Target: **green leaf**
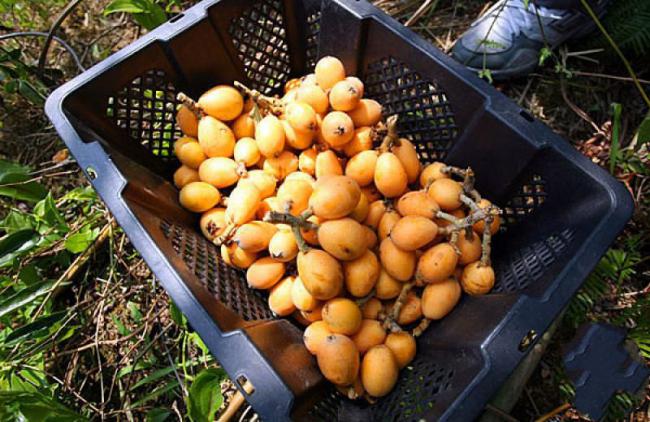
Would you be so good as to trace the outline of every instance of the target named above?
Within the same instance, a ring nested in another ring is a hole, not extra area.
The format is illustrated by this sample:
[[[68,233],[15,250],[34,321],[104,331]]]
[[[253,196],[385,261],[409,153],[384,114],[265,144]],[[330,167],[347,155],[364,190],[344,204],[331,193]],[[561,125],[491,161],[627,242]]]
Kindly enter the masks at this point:
[[[619,156],[620,146],[621,123],[622,105],[618,103],[613,103],[612,106],[613,113],[612,124],[612,143],[610,153],[610,173],[614,173]]]
[[[130,311],[131,317],[135,322],[140,322],[143,318],[143,316],[140,310],[138,305],[134,302],[129,301],[128,303],[127,301],[127,307]]]
[[[163,23],[167,20],[167,16],[163,8],[152,0],[113,0],[104,10],[104,14],[108,14],[120,12],[124,12],[132,14],[135,20],[144,27],[149,30],[153,29]]]
[[[79,187],[74,189],[63,196],[62,199],[64,201],[87,202],[93,202],[97,200],[97,195],[93,188],[89,186],[84,187]]]
[[[68,237],[65,242],[65,248],[70,252],[74,254],[80,253],[84,251],[94,242],[97,237],[99,233],[99,229],[93,229],[88,225],[83,227],[80,231]]]
[[[552,54],[553,56],[552,50],[547,47],[543,47],[540,51],[539,58],[539,66],[542,66],[548,58],[552,57]]]
[[[113,322],[116,326],[120,335],[125,336],[129,334],[130,334],[130,330],[128,330],[119,318],[114,314],[112,314],[111,317]]]
[[[162,408],[155,408],[148,411],[146,415],[146,422],[163,422],[167,420],[171,416],[171,412],[169,410]]]
[[[132,386],[131,389],[136,389],[144,385],[146,385],[159,380],[164,377],[173,372],[175,368],[171,366],[165,368],[159,369],[153,372],[149,375],[143,378]]]
[[[146,11],[146,6],[142,6],[143,1],[133,0],[113,0],[110,4],[106,6],[104,10],[104,14],[107,15],[113,13],[123,12],[130,13],[142,13]]]
[[[176,306],[174,302],[170,300],[170,315],[172,319],[175,323],[181,327],[186,328],[187,326],[187,320],[178,307]]]
[[[87,420],[57,401],[43,394],[36,392],[4,391],[0,391],[0,420],[6,421],[37,422],[74,422]]]
[[[2,317],[25,305],[30,303],[41,296],[45,295],[53,285],[53,281],[44,281],[30,286],[29,286],[11,295],[5,299],[0,301],[0,317]]]
[[[60,311],[50,315],[38,318],[33,322],[22,326],[11,333],[5,338],[5,342],[0,346],[7,348],[12,346],[20,342],[31,340],[38,340],[42,337],[50,334],[58,322],[68,315],[68,311]]]
[[[31,229],[35,229],[36,223],[34,218],[32,215],[14,210],[11,210],[7,215],[0,223],[0,228],[10,234],[20,230]]]
[[[67,233],[69,230],[64,218],[58,210],[55,202],[50,192],[45,198],[35,205],[34,210],[34,214],[38,222],[42,224],[39,225],[39,233],[43,234],[53,228],[60,233]]]
[[[31,264],[22,268],[18,274],[18,278],[19,278],[21,282],[25,283],[26,285],[30,285],[35,283],[41,280],[39,272],[35,264]]]
[[[213,421],[215,414],[223,402],[223,397],[221,391],[221,383],[226,377],[225,372],[221,369],[209,368],[201,371],[195,379],[190,388],[188,398],[188,407],[190,419],[195,422],[204,422]]]
[[[0,239],[0,267],[5,267],[13,264],[15,259],[36,247],[39,239],[38,233],[30,229],[26,229],[15,232]]]
[[[638,143],[637,148],[640,148],[642,145],[650,142],[650,115],[644,119],[639,127],[638,132]]]
[[[155,399],[160,396],[174,390],[180,386],[177,380],[173,380],[173,381],[159,388],[154,390],[148,394],[143,397],[139,400],[132,404],[132,408],[136,408],[150,401]]]
[[[46,97],[33,86],[28,80],[20,79],[18,82],[18,91],[21,95],[34,104],[39,105],[44,104]]]
[[[0,160],[0,195],[5,196],[22,201],[35,202],[44,198],[47,193],[47,189],[42,185],[35,181],[30,181],[29,168],[4,160]]]

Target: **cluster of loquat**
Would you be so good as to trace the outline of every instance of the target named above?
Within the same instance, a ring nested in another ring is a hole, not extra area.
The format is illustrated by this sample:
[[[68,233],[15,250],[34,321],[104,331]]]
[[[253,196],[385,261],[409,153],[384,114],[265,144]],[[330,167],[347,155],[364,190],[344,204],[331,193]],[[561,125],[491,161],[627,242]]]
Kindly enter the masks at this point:
[[[199,225],[204,235],[218,246],[225,263],[244,270],[250,288],[268,290],[269,308],[279,316],[293,316],[305,326],[304,345],[316,357],[321,373],[349,398],[376,398],[390,393],[400,372],[416,355],[416,337],[424,332],[432,320],[443,319],[459,301],[463,291],[472,295],[488,294],[496,279],[490,260],[490,240],[500,227],[500,210],[476,192],[473,171],[436,162],[423,167],[413,143],[397,134],[397,116],[382,119],[382,105],[364,97],[364,84],[359,78],[346,76],[343,64],[335,57],[325,57],[318,62],[313,74],[287,82],[283,98],[265,96],[235,81],[234,86],[220,85],[205,92],[196,102],[181,93],[177,121],[185,136],[175,142],[174,150],[182,165],[173,176],[183,208],[202,214]]]

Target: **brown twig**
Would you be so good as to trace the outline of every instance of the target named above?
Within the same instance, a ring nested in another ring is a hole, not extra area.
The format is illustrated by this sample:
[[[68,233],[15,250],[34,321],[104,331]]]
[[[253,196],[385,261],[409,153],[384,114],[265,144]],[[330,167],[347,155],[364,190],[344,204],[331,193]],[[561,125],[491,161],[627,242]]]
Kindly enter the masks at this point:
[[[569,403],[565,403],[560,406],[559,406],[548,413],[543,415],[534,421],[537,422],[545,422],[565,411],[571,408],[571,404]]]
[[[198,119],[202,118],[205,114],[197,102],[184,93],[180,91],[177,95],[177,100],[190,110]]]

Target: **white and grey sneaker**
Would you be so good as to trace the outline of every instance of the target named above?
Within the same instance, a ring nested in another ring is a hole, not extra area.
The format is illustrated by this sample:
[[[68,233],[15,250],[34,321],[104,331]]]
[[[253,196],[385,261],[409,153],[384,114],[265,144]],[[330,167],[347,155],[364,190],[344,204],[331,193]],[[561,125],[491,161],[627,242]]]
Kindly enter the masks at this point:
[[[521,0],[499,0],[482,17],[475,21],[456,43],[452,51],[454,58],[468,67],[477,71],[489,69],[493,79],[504,79],[525,75],[533,71],[539,62],[540,52],[545,45],[554,48],[568,40],[586,35],[595,28],[595,24],[588,15],[577,9],[555,9],[533,4],[535,0],[530,0],[527,5]],[[600,16],[604,13],[608,0],[591,1],[593,10]]]

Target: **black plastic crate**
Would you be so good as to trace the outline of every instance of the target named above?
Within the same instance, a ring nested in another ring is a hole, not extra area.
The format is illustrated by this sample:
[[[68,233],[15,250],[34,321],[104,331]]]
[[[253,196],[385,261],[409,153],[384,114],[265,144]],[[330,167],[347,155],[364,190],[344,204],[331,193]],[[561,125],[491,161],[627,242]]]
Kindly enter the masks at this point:
[[[633,203],[625,188],[521,108],[416,35],[363,0],[210,0],[200,3],[58,89],[47,101],[47,114],[104,201],[180,309],[233,379],[250,379],[256,390],[246,398],[263,419],[354,420],[467,420],[476,417],[548,325],[570,300],[632,213]],[[176,93],[182,90],[195,97],[212,85],[240,80],[268,93],[278,93],[286,80],[310,72],[318,56],[335,55],[366,82],[368,95],[385,104],[387,114],[400,114],[400,134],[412,137],[424,161],[443,159],[452,164],[475,169],[479,190],[505,209],[504,231],[494,239],[493,258],[498,283],[490,295],[464,298],[450,316],[432,326],[418,341],[418,357],[401,375],[396,390],[373,406],[349,401],[336,396],[318,372],[313,357],[303,348],[300,329],[287,320],[274,318],[262,295],[248,289],[242,272],[228,267],[220,260],[217,248],[201,236],[195,216],[180,208],[170,177],[177,163],[172,154],[172,141],[180,134],[174,123]]]

